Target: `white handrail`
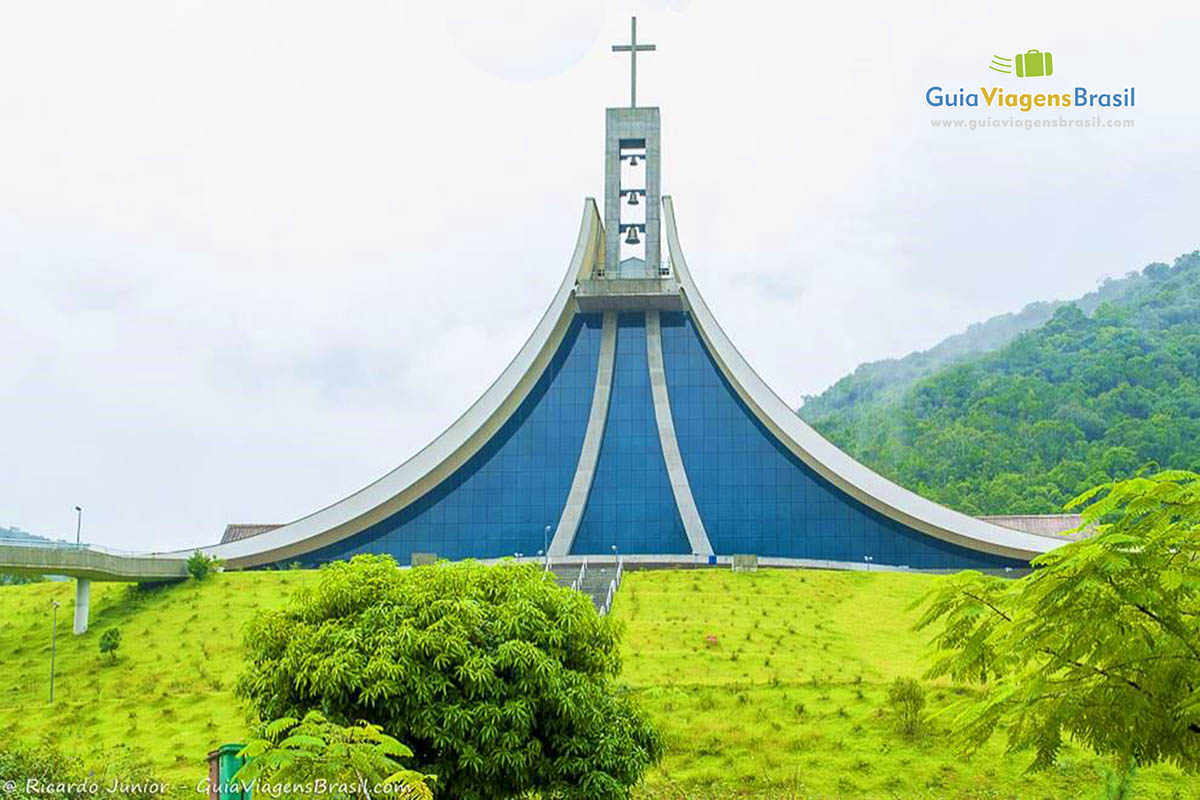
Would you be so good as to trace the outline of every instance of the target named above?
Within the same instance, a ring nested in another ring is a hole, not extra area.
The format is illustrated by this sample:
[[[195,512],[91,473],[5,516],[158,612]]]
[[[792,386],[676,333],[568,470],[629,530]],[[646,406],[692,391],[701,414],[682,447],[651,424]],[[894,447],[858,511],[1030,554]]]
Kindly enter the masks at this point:
[[[131,551],[85,542],[77,543],[58,540],[42,540],[18,538],[0,537],[0,545],[27,547],[35,549],[51,549],[57,551],[88,551],[120,556],[134,556],[157,557],[173,560],[184,560],[187,556],[186,552],[182,555],[175,553],[165,553],[158,551]]]
[[[580,588],[582,588],[587,567],[587,560],[585,557],[582,562],[577,582]]]
[[[611,610],[611,603],[615,592],[619,589],[623,572],[623,556],[618,556],[617,561],[615,576],[610,582],[605,601],[600,611],[600,615],[605,615]]]
[[[616,578],[609,581],[610,582],[604,603],[600,611],[600,615],[606,615],[610,609],[613,596],[617,586]]]

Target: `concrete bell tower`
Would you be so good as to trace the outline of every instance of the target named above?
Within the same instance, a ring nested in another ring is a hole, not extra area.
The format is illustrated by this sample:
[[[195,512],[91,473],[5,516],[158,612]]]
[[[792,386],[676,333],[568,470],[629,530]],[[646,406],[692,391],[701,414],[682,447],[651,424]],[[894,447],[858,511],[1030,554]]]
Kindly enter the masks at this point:
[[[631,59],[631,103],[629,107],[607,109],[606,116],[604,224],[606,236],[604,278],[660,278],[661,161],[660,118],[658,107],[636,107],[637,53],[655,50],[655,45],[637,44],[635,17],[631,21],[631,44],[613,46],[613,52],[629,52]]]

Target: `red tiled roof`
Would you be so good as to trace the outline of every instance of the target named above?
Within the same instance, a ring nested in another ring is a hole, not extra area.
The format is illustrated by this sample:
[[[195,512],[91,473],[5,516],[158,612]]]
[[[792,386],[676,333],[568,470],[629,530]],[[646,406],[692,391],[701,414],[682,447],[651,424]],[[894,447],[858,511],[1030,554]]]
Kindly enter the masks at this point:
[[[1001,515],[981,516],[980,519],[1008,528],[1033,534],[1073,539],[1083,538],[1091,533],[1090,528],[1086,528],[1082,531],[1073,531],[1084,522],[1080,514],[1048,514],[1046,515]]]
[[[232,524],[227,524],[221,540],[221,544],[242,540],[273,530],[283,526],[279,524]]]

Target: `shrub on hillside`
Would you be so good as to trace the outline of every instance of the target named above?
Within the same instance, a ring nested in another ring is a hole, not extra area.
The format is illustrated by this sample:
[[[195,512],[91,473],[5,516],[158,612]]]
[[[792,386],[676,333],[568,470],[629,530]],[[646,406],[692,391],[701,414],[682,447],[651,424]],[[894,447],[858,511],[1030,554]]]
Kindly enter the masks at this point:
[[[217,570],[220,564],[220,560],[214,557],[206,555],[201,550],[196,550],[187,560],[186,564],[187,570],[192,577],[198,581],[205,579],[208,575]]]
[[[640,709],[614,683],[620,668],[617,624],[611,617],[599,617],[588,597],[558,586],[536,565],[439,564],[401,571],[389,556],[362,556],[322,567],[317,583],[296,593],[284,610],[260,613],[247,625],[245,643],[251,660],[236,689],[264,719],[299,716],[318,708],[339,724],[367,719],[413,749],[416,770],[437,775],[438,793],[448,797],[486,800],[532,795],[560,798],[625,798],[644,770],[662,756],[660,738]]]
[[[916,736],[920,731],[922,723],[921,714],[926,703],[925,690],[917,680],[909,677],[898,677],[890,684],[887,699],[895,719],[898,730],[903,735],[910,738]]]
[[[29,780],[39,785],[53,781],[77,779],[83,776],[82,766],[78,759],[67,756],[49,742],[42,742],[41,746],[33,747],[21,744],[5,744],[0,750],[0,786],[4,786],[4,797],[19,800],[42,796],[36,788],[32,793],[27,790]]]
[[[107,654],[110,656],[112,663],[115,663],[117,653],[121,640],[121,631],[117,628],[110,628],[101,635],[99,642],[99,650],[101,654]]]
[[[23,743],[6,743],[0,747],[0,795],[7,800],[43,800],[47,797],[89,798],[107,794],[132,800],[140,798],[184,797],[195,794],[182,787],[168,785],[154,776],[147,761],[125,746],[117,746],[95,754],[91,765],[85,764],[82,759],[64,752],[57,743],[49,739],[44,739],[34,746]]]

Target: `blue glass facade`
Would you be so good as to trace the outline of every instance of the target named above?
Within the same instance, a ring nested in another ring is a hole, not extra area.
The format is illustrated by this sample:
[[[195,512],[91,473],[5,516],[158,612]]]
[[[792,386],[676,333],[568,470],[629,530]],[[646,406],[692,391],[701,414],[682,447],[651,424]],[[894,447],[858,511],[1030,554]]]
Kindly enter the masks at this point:
[[[485,446],[439,486],[403,510],[353,536],[305,555],[301,562],[313,565],[366,553],[390,553],[402,564],[409,564],[413,552],[435,553],[438,557],[450,559],[505,557],[518,552],[531,556],[543,547],[545,526],[556,527],[578,462],[590,409],[600,347],[601,315],[577,315],[550,363],[518,409]]]
[[[924,568],[986,568],[1028,566],[1024,562],[969,550],[913,530],[882,515],[839,490],[794,456],[757,420],[723,376],[702,341],[690,317],[683,313],[666,313],[661,316],[665,369],[676,433],[693,495],[715,551],[720,554],[745,553],[769,556],[861,562],[870,554],[876,563]]]
[[[939,569],[1026,567],[1026,562],[978,552],[920,533],[873,510],[830,483],[796,457],[757,420],[724,377],[686,312],[660,314],[665,372],[676,434],[692,493],[714,550],[719,554],[748,553],[767,556],[860,562],[869,554],[875,563]],[[351,537],[305,554],[300,560],[310,566],[362,553],[388,553],[406,565],[415,551],[450,559],[507,557],[517,552],[532,556],[544,546],[546,526],[557,527],[578,462],[593,397],[603,322],[599,314],[576,314],[552,360],[519,407],[492,439],[444,482],[405,509]],[[613,381],[605,430],[590,495],[572,549],[572,554],[610,554],[612,545],[629,554],[689,554],[691,549],[675,502],[660,445],[649,374],[645,314],[636,312],[618,314]]]
[[[645,314],[639,312],[619,314],[613,381],[605,433],[589,498],[572,551],[576,554],[609,554],[614,543],[624,553],[689,554],[691,550],[674,499],[658,437],[648,365]]]

